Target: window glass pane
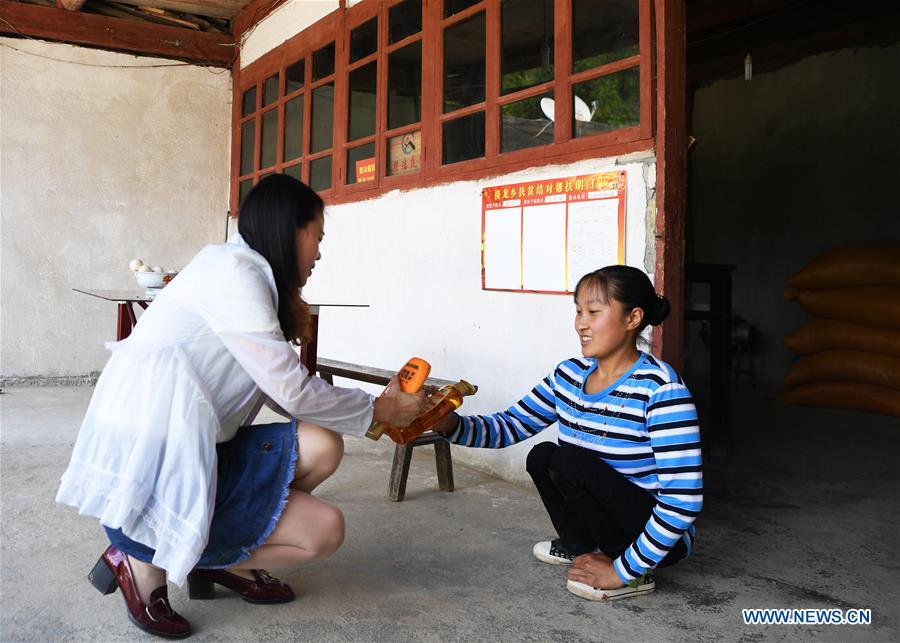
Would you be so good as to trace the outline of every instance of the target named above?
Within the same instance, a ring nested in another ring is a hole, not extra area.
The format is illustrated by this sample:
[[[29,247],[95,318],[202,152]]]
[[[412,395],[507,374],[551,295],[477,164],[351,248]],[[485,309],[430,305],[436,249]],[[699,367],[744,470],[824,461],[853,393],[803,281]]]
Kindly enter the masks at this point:
[[[284,161],[292,160],[299,157],[302,152],[303,130],[303,96],[301,95],[285,103],[284,136]]]
[[[376,173],[375,147],[374,142],[354,148],[349,149],[347,153],[347,184],[352,184],[360,182],[374,181]]]
[[[332,156],[328,156],[317,159],[310,162],[310,177],[309,186],[314,190],[324,190],[331,187],[331,176]]]
[[[334,73],[335,53],[335,47],[333,42],[313,53],[312,70],[312,80],[315,81],[321,79]]]
[[[485,119],[484,112],[480,112],[443,123],[443,164],[449,164],[484,156],[485,128]]]
[[[310,152],[313,153],[327,149],[332,146],[333,127],[334,91],[334,83],[328,83],[313,90],[312,107],[311,141]]]
[[[264,82],[263,101],[263,107],[270,104],[277,100],[278,96],[278,82],[279,78],[277,74],[270,77]]]
[[[253,183],[252,179],[247,179],[239,183],[239,198],[238,207],[242,204],[246,196],[253,187]]]
[[[242,102],[242,115],[245,116],[250,114],[256,111],[256,86],[254,86],[244,92]]]
[[[409,133],[388,138],[388,175],[400,175],[418,172],[421,166],[421,135],[419,131]]]
[[[481,0],[445,0],[444,7],[444,17],[449,17],[479,2]]]
[[[261,138],[260,161],[260,168],[266,168],[275,165],[277,152],[278,122],[278,109],[276,108],[264,113],[262,120]]]
[[[374,134],[375,126],[376,93],[377,73],[377,62],[373,61],[349,73],[349,125],[348,140],[351,141]]]
[[[375,52],[377,48],[378,36],[377,18],[373,18],[358,27],[351,30],[350,43],[350,63],[359,60]]]
[[[241,153],[240,174],[244,175],[248,174],[254,170],[254,149],[255,127],[255,120],[251,119],[243,124],[241,130]]]
[[[485,13],[481,12],[475,16],[445,29],[444,36],[444,113],[480,102],[485,99]]]
[[[574,133],[576,137],[587,136],[621,128],[637,125],[640,119],[640,88],[638,67],[627,70],[574,85]]]
[[[302,180],[301,176],[302,172],[302,164],[298,164],[293,166],[287,167],[283,169],[283,173],[297,179],[298,180]]]
[[[408,36],[421,31],[422,19],[422,0],[406,0],[389,8],[389,43],[397,42]]]
[[[421,121],[421,39],[390,54],[388,61],[388,130]]]
[[[516,0],[516,2],[501,4],[501,95],[530,87],[553,79],[554,47],[554,22],[553,18],[554,6],[553,0]]]
[[[289,94],[303,87],[305,76],[305,61],[302,59],[286,68],[286,94]]]
[[[592,68],[639,53],[639,12],[637,0],[605,0],[601,3],[594,0],[573,0],[573,69],[579,71]]]
[[[531,147],[554,143],[553,106],[553,92],[525,99],[501,106],[501,152],[506,152]]]

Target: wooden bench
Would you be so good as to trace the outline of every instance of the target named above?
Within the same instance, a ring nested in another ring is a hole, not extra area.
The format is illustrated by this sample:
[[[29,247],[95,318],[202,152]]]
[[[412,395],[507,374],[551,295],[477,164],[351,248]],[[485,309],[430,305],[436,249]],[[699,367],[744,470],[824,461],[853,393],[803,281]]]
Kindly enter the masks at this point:
[[[443,491],[452,492],[454,488],[451,454],[449,443],[438,434],[431,432],[427,432],[405,445],[396,444],[388,489],[388,498],[398,502],[404,499],[413,447],[434,444],[439,488]],[[374,384],[387,385],[394,373],[388,370],[349,363],[318,357],[316,369],[323,380],[333,384],[333,377],[341,377]],[[438,388],[455,382],[434,378],[428,378],[425,383]]]

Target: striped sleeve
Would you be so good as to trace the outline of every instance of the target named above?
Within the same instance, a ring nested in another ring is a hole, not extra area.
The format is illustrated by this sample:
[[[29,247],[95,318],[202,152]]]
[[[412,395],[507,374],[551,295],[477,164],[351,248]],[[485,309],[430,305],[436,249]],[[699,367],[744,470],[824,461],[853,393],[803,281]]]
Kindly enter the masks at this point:
[[[698,418],[690,393],[681,381],[677,380],[660,386],[650,397],[647,408],[647,428],[658,470],[659,490],[656,504],[641,534],[614,563],[616,571],[625,582],[638,578],[647,571],[656,567],[691,527],[702,506],[702,464]]]
[[[507,410],[490,415],[459,416],[455,431],[446,436],[449,441],[463,446],[485,448],[503,448],[530,438],[557,421],[554,374],[552,371],[548,376],[544,377],[530,392]]]

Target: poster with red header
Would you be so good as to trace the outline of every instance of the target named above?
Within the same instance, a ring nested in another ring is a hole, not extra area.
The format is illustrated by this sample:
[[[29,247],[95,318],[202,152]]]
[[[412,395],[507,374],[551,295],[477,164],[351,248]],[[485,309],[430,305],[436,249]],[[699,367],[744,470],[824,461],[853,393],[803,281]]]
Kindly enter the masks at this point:
[[[626,171],[613,171],[486,187],[482,192],[482,290],[570,294],[581,276],[606,265],[624,263],[626,184]]]

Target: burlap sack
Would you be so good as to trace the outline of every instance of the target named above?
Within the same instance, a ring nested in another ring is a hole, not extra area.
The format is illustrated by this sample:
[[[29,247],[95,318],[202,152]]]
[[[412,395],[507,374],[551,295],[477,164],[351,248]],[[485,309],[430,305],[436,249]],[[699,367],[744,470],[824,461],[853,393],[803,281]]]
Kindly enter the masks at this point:
[[[803,308],[814,317],[838,320],[879,328],[900,329],[900,286],[861,286],[859,287],[817,291],[804,291],[799,294],[799,300]]]
[[[868,352],[843,350],[831,350],[802,357],[793,364],[783,382],[788,385],[797,385],[811,382],[834,381],[845,381],[867,383],[895,389],[900,397],[900,358]]]
[[[860,410],[900,417],[900,391],[870,384],[854,382],[817,382],[800,385],[782,393],[779,398],[788,403]]]
[[[900,241],[874,241],[849,244],[825,253],[807,264],[789,280],[789,285],[798,290],[826,290],[858,286],[887,285],[900,286]]]
[[[808,322],[784,338],[783,342],[786,347],[797,354],[809,354],[838,349],[855,350],[900,357],[900,330],[876,328],[827,319],[815,319]]]

